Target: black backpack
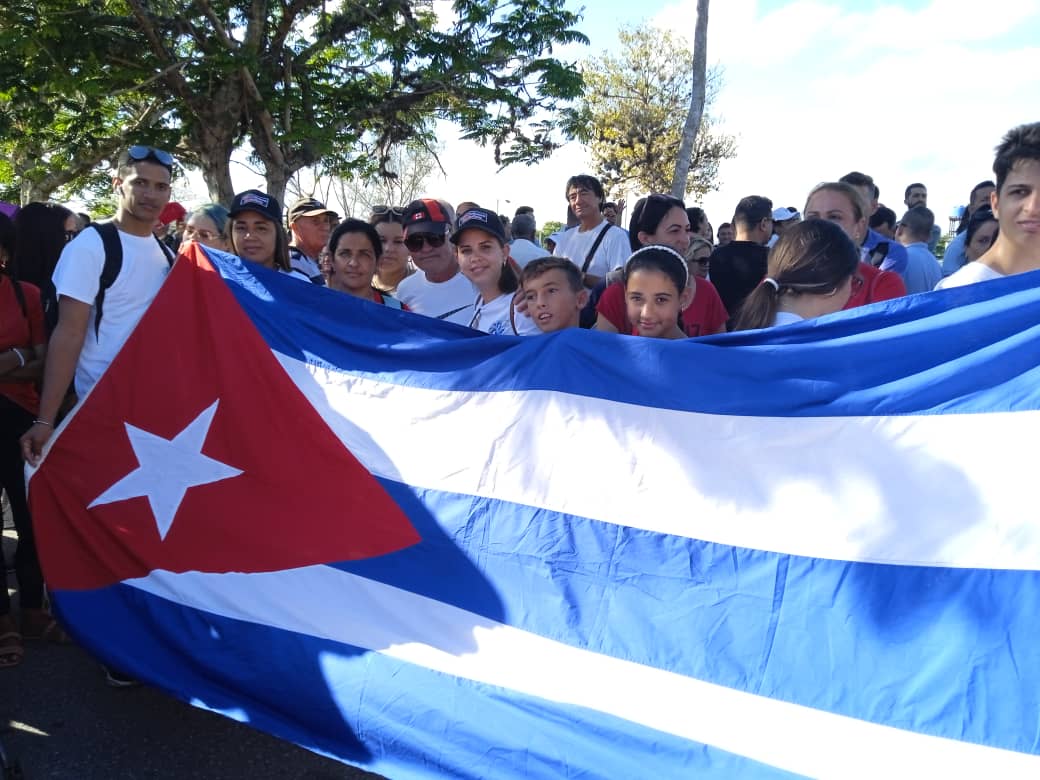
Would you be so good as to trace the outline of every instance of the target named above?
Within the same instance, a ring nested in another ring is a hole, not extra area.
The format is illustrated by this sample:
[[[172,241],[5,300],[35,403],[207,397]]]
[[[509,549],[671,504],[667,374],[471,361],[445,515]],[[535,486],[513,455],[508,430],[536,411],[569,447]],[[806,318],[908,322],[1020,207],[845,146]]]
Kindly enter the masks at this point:
[[[106,291],[114,282],[121,271],[123,258],[123,251],[118,229],[114,223],[110,221],[101,223],[91,223],[88,227],[95,229],[101,238],[104,248],[105,256],[104,265],[99,280],[99,288],[94,304],[96,313],[95,320],[95,336],[99,339],[99,329],[103,311],[103,305]],[[171,267],[175,259],[172,252],[159,238],[154,237]]]

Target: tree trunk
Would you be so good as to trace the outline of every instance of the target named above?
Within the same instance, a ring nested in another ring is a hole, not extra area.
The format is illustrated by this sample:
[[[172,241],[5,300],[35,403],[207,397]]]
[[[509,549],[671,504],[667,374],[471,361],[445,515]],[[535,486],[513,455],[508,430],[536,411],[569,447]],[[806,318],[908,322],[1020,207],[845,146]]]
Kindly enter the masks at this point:
[[[671,194],[675,197],[684,199],[695,141],[700,128],[704,109],[706,92],[706,63],[708,12],[709,0],[698,0],[692,64],[693,70],[693,88],[690,107],[684,127],[674,175],[671,186]]]

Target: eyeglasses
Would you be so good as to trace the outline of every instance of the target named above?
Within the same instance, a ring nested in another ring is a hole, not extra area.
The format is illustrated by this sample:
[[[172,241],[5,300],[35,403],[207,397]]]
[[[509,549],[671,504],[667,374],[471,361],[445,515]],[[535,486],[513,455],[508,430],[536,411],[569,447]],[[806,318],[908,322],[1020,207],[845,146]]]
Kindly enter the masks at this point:
[[[64,233],[65,241],[66,243],[70,242],[78,235],[80,231],[76,230],[65,230]]]
[[[141,145],[133,145],[128,150],[128,156],[131,160],[138,161],[144,161],[149,159],[153,159],[161,165],[168,168],[172,169],[174,159],[170,153],[160,149],[153,147]]]
[[[220,237],[218,233],[205,229],[199,229],[189,226],[184,229],[184,238],[188,240],[197,238],[203,241],[212,241]]]
[[[405,238],[404,243],[409,250],[414,252],[420,250],[425,242],[432,248],[436,249],[442,247],[446,240],[446,235],[440,234],[419,233],[410,235]]]
[[[392,214],[396,216],[403,216],[404,212],[404,207],[390,206],[383,204],[372,206],[371,212],[372,216],[383,216],[388,214]]]

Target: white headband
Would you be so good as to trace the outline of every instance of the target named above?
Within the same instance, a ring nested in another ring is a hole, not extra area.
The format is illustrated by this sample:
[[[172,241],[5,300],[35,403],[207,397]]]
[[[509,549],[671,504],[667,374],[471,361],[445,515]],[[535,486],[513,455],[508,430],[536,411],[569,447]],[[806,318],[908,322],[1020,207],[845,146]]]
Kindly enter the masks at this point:
[[[680,261],[680,265],[683,270],[685,281],[681,289],[685,289],[689,282],[689,270],[686,259],[671,247],[659,244],[653,244],[644,246],[632,253],[626,263],[626,274],[628,265],[631,264],[632,260],[640,254],[650,250],[663,250],[673,255]]]

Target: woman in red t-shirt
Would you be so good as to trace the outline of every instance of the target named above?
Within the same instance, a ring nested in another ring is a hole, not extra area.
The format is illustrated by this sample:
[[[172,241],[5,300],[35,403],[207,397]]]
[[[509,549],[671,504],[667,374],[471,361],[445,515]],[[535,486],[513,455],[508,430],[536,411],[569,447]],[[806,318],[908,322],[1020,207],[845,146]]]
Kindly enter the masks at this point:
[[[8,497],[18,539],[15,557],[15,569],[21,608],[21,631],[10,614],[11,605],[6,586],[0,588],[0,669],[20,664],[23,654],[22,637],[64,639],[64,634],[44,608],[44,587],[26,499],[24,468],[19,439],[32,425],[38,411],[38,397],[34,383],[39,378],[43,364],[46,337],[39,289],[34,285],[18,282],[15,255],[16,238],[14,224],[5,215],[0,215],[0,263],[4,266],[0,278],[0,483]]]
[[[669,195],[653,194],[638,201],[633,210],[629,228],[630,242],[633,252],[645,246],[656,245],[667,246],[684,257],[690,245],[692,236],[688,214],[682,201]],[[687,336],[692,337],[723,332],[728,315],[714,287],[710,282],[691,273],[689,283],[693,296],[692,301],[682,312],[682,327]],[[595,329],[609,332],[633,333],[633,327],[626,314],[624,285],[618,282],[607,286],[596,305],[597,317]]]

